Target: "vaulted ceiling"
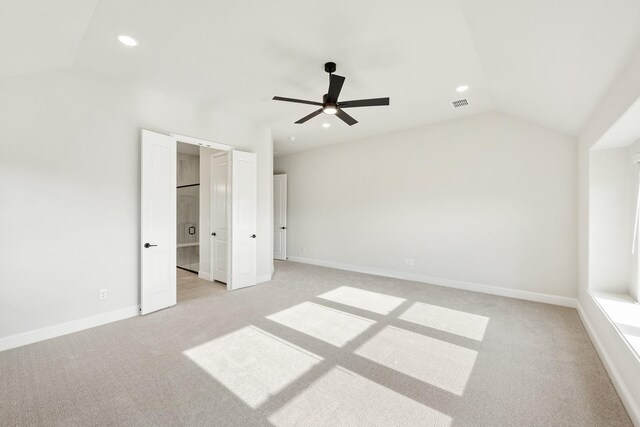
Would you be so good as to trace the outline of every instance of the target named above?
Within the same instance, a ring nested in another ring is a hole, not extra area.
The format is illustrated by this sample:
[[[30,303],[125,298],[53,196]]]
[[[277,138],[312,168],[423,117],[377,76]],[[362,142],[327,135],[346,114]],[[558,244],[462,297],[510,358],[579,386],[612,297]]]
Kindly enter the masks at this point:
[[[577,135],[633,51],[640,45],[640,2],[636,0],[410,0],[392,3],[382,0],[365,0],[306,2],[291,0],[264,1],[140,0],[7,0],[0,3],[0,78],[76,67],[138,84],[208,108],[215,108],[272,128],[278,154],[380,134],[492,110],[506,112],[570,135]],[[300,126],[293,122],[313,111],[313,107],[272,101],[272,95],[320,100],[329,82],[322,66],[327,60],[338,63],[338,74],[346,77],[341,100],[391,96],[391,106],[349,110],[360,123],[349,128],[335,117],[322,115]],[[450,102],[461,97],[454,87],[466,83],[469,106],[455,110]],[[115,37],[124,32],[139,41],[137,48],[125,48]]]

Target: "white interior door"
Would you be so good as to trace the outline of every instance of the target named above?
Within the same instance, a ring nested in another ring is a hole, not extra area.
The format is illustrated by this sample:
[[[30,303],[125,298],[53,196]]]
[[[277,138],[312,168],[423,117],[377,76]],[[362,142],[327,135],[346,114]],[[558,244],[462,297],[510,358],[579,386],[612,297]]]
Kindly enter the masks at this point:
[[[210,207],[211,219],[210,246],[212,279],[224,283],[228,283],[229,261],[229,230],[230,226],[229,209],[229,200],[230,196],[229,185],[229,153],[211,155],[210,164],[211,192]]]
[[[141,140],[141,282],[141,313],[146,314],[176,304],[176,164],[176,140],[171,137],[142,129]]]
[[[274,175],[274,188],[273,192],[274,202],[274,259],[287,260],[287,174],[280,174],[278,175]]]
[[[256,256],[257,250],[257,238],[261,237],[256,235],[257,223],[257,159],[256,154],[233,150],[231,154],[231,215],[232,221],[231,236],[231,274],[228,289],[235,289],[255,285],[257,264]]]

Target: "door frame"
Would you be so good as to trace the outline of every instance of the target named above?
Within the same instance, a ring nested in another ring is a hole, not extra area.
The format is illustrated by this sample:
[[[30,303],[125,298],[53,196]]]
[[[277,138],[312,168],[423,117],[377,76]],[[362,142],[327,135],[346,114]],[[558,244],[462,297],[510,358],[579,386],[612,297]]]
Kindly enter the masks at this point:
[[[173,137],[176,141],[176,151],[177,149],[177,143],[180,142],[207,148],[224,151],[228,157],[236,147],[226,144],[194,137],[170,132],[169,135]],[[227,281],[226,286],[228,290],[232,290],[231,269],[231,239],[229,235],[227,244],[227,251],[228,255],[227,266]],[[212,282],[215,281],[213,269],[213,248],[209,242],[209,272],[207,280]],[[232,223],[230,218],[231,206],[232,201],[229,195],[227,208],[228,212],[228,226],[229,234],[232,232]],[[207,235],[209,239],[211,232],[211,222],[213,213],[210,209],[209,216],[209,230],[207,230]],[[211,197],[211,189],[210,187],[209,201],[210,206],[212,202]],[[210,185],[212,181],[211,176],[209,176]],[[229,166],[229,176],[231,172]],[[204,277],[197,274],[200,278]],[[232,184],[229,181],[228,185]],[[200,218],[201,223],[203,218]],[[199,264],[202,265],[201,261]]]
[[[206,140],[199,138],[170,132],[168,135],[176,139],[176,143],[181,142],[205,147],[219,150],[224,151],[231,151],[238,148],[233,146],[213,141]]]
[[[168,137],[172,138],[172,143],[177,156],[178,141],[179,142],[185,143],[227,152],[227,155],[231,156],[231,152],[238,148],[230,145],[217,142],[175,133],[171,132],[167,133],[156,131],[149,129],[139,128],[143,131],[148,131],[168,136]],[[231,263],[232,249],[231,245],[232,239],[228,238],[228,270],[229,274],[226,286],[228,290],[233,289],[231,270]],[[172,189],[174,200],[177,196],[177,187],[173,185]],[[229,224],[229,233],[232,233],[233,224],[230,217],[228,218]],[[231,211],[231,203],[233,203],[232,199],[229,199],[228,210]],[[139,286],[140,296],[142,291],[142,281],[140,281]],[[231,166],[229,169],[229,173],[231,173]],[[142,248],[142,242],[140,244]]]

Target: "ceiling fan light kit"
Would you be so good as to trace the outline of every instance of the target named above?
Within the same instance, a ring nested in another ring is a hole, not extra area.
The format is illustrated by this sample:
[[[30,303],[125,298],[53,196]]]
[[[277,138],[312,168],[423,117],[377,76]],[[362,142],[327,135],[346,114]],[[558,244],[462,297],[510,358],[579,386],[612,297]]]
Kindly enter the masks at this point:
[[[274,96],[273,100],[313,105],[322,107],[294,123],[301,124],[322,113],[330,115],[335,115],[350,126],[359,122],[342,110],[345,108],[349,108],[375,106],[387,106],[391,103],[389,98],[379,98],[356,100],[339,102],[338,98],[345,80],[344,77],[334,74],[337,65],[333,62],[326,62],[324,68],[329,75],[329,88],[327,92],[323,97],[323,101],[319,102]]]
[[[323,112],[326,114],[334,115],[336,114],[338,110],[336,105],[330,105],[330,104],[323,107]]]

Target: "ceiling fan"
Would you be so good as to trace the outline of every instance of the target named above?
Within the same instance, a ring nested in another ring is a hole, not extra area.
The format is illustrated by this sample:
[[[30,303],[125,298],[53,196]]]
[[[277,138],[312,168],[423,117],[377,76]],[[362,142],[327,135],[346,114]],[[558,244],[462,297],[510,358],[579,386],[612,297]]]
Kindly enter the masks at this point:
[[[345,80],[345,77],[333,74],[336,70],[336,64],[332,62],[327,62],[324,67],[326,72],[329,73],[329,85],[328,92],[323,97],[323,102],[319,102],[274,96],[273,100],[313,105],[320,106],[321,108],[295,122],[297,124],[301,124],[322,113],[335,115],[350,126],[359,122],[342,110],[346,108],[378,106],[386,106],[390,104],[390,98],[379,98],[356,100],[339,102],[338,98]]]

